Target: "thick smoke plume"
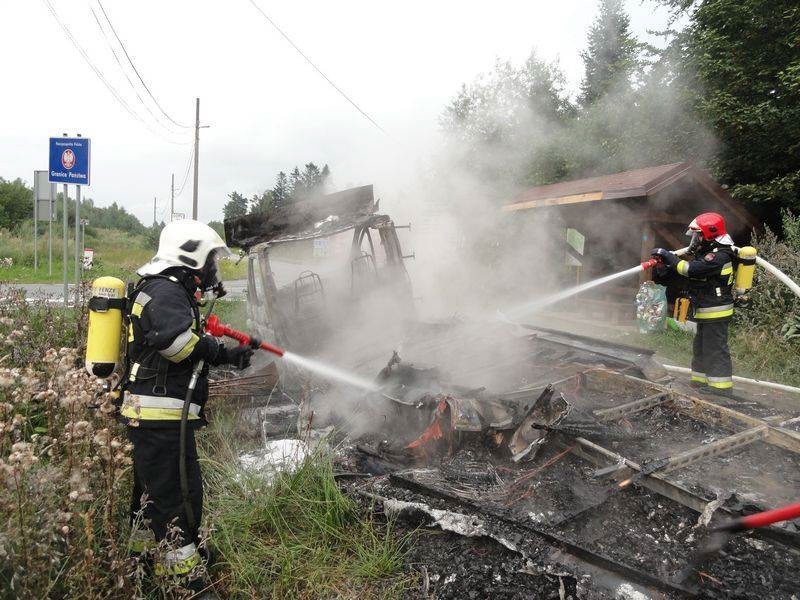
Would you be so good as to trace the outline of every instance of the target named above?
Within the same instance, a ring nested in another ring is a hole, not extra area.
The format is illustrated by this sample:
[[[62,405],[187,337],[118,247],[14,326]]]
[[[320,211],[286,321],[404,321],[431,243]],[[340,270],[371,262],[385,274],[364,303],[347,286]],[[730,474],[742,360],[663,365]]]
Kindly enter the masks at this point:
[[[396,349],[406,362],[433,364],[456,384],[488,387],[496,391],[525,384],[523,366],[515,373],[519,350],[512,342],[521,332],[498,319],[498,312],[576,283],[574,273],[566,265],[566,228],[553,211],[504,212],[502,208],[522,189],[533,185],[689,159],[702,161],[713,153],[714,139],[704,127],[692,120],[682,100],[680,83],[671,78],[668,62],[663,61],[642,72],[637,83],[625,76],[608,86],[607,94],[588,106],[577,106],[571,99],[556,66],[543,63],[533,55],[521,67],[499,62],[494,72],[463,88],[442,116],[442,143],[434,151],[424,147],[413,155],[430,159],[409,169],[398,168],[402,158],[389,151],[364,171],[381,174],[375,180],[382,211],[392,216],[397,224],[412,223],[412,230],[399,232],[406,253],[414,252],[415,259],[406,263],[414,291],[415,314],[401,309],[392,288],[366,290],[355,304],[343,294],[341,305],[330,306],[338,325],[318,347],[318,357],[364,376],[374,376]],[[638,249],[641,232],[631,231],[623,207],[602,219],[588,212],[582,229],[592,239],[591,250],[609,270],[583,276],[601,276],[630,265],[616,265],[613,258],[618,249],[631,244]],[[312,402],[316,423],[337,422],[361,434],[385,423],[374,423],[374,413],[364,410],[365,395],[343,388],[336,388]],[[420,343],[427,323],[450,320],[452,327],[440,330],[438,344]],[[504,367],[500,378],[482,380],[473,373],[493,366]]]

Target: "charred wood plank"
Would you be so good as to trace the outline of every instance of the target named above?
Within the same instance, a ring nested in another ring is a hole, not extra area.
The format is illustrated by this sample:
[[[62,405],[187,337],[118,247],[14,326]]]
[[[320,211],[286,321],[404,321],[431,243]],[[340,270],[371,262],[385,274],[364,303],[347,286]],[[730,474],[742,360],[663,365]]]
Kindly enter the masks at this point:
[[[685,597],[697,597],[697,591],[674,582],[662,579],[648,572],[618,561],[563,537],[553,532],[541,529],[528,522],[519,521],[485,504],[480,504],[432,487],[400,473],[392,473],[389,480],[396,485],[427,495],[432,495],[460,505],[477,512],[487,514],[503,522],[529,531],[562,551],[577,557],[589,564],[619,574],[633,582],[651,588]]]
[[[715,498],[703,497],[668,479],[663,474],[654,473],[641,479],[638,484],[654,492],[677,502],[701,514],[708,503]],[[583,438],[574,438],[573,441],[578,442],[571,452],[598,466],[602,467],[622,462],[626,465],[627,474],[623,468],[620,472],[619,478],[632,477],[642,471],[643,467],[637,463],[619,454]],[[800,535],[772,526],[753,530],[752,535],[798,548],[800,548]],[[716,509],[731,518],[742,516],[724,507]]]

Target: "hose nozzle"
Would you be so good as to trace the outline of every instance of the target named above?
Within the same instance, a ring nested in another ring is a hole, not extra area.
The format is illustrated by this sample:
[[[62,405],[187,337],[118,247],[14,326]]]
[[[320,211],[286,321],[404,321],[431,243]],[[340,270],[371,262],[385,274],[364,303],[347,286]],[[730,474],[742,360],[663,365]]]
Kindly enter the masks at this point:
[[[657,258],[652,258],[648,260],[641,263],[641,267],[643,271],[645,271],[656,266],[657,265],[661,262],[661,260]]]
[[[227,336],[245,345],[252,346],[253,337],[243,332],[234,329],[220,322],[218,316],[211,314],[206,321],[205,331],[210,334],[216,337],[220,337]],[[284,355],[285,351],[281,348],[265,342],[260,342],[257,347],[280,357]]]

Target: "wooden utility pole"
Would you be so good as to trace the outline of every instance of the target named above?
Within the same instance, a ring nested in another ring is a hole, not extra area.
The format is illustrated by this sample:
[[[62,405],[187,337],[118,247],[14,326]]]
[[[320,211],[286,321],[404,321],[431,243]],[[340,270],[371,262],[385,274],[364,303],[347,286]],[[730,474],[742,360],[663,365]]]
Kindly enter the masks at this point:
[[[198,213],[198,178],[199,156],[199,122],[200,102],[199,98],[196,98],[196,112],[195,135],[194,158],[193,204],[192,209],[192,218],[197,221]]]
[[[171,223],[174,218],[174,172],[171,176],[171,192],[170,213],[170,221]]]
[[[156,197],[154,197],[153,214],[153,226],[156,227],[157,225],[157,220],[156,216],[157,204]]]

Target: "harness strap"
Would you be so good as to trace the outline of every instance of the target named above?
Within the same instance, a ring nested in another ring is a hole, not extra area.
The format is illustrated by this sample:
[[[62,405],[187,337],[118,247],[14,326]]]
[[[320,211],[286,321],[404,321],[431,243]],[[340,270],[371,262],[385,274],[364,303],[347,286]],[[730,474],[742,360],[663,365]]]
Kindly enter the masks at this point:
[[[153,388],[153,394],[157,396],[165,396],[167,392],[166,387],[167,376],[169,367],[169,361],[159,354],[159,360],[157,369],[156,382]]]

